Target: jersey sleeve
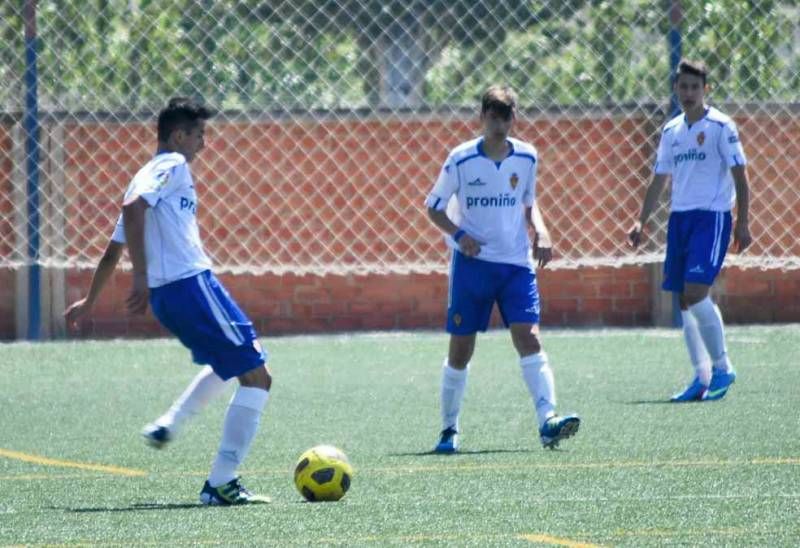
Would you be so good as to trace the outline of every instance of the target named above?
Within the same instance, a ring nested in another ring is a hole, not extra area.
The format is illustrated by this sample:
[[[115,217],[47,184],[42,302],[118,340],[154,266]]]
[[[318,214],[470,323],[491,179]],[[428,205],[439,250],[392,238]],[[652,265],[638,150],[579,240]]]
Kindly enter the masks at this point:
[[[736,125],[733,121],[729,121],[722,128],[720,140],[720,154],[729,168],[747,164],[746,159],[739,137]]]
[[[662,132],[658,148],[656,162],[654,168],[654,172],[657,174],[672,174],[673,165],[671,153],[671,130],[666,130]]]
[[[458,180],[455,163],[452,156],[447,159],[431,192],[425,200],[425,204],[428,208],[441,211],[446,209],[450,199],[458,190]]]
[[[126,242],[124,227],[123,218],[122,214],[120,214],[111,237],[111,240],[118,243],[125,244]]]
[[[535,201],[536,182],[538,161],[534,160],[532,164],[526,187],[522,197],[522,201],[525,207],[531,207]]]
[[[146,177],[136,178],[126,194],[125,201],[126,203],[137,197],[143,198],[151,207],[155,207],[160,200],[170,195],[178,188],[185,185],[188,178],[190,184],[191,178],[187,163],[182,162],[166,167],[161,170],[155,170],[152,176]]]

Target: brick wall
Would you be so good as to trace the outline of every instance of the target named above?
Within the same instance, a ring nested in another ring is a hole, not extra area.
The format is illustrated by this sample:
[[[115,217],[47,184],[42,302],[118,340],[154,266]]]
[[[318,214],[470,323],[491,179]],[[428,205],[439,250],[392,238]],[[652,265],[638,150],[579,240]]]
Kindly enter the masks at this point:
[[[420,204],[439,168],[446,148],[474,135],[475,125],[461,121],[423,120],[381,122],[352,120],[329,122],[256,122],[244,124],[216,123],[203,160],[193,167],[198,181],[219,186],[223,181],[234,197],[238,191],[235,181],[264,196],[298,186],[323,193],[331,190],[312,186],[325,173],[325,183],[353,193],[370,185],[391,185],[404,190],[393,195],[407,215],[378,219],[369,216],[368,208],[357,212],[381,241],[401,245],[410,232],[434,243],[423,254],[435,262],[444,256],[441,238],[424,217]],[[612,249],[628,221],[638,212],[658,129],[647,117],[540,118],[520,124],[515,134],[536,144],[542,156],[540,201],[560,247],[582,241],[595,243],[600,251]],[[222,280],[264,334],[376,329],[438,328],[443,324],[447,285],[446,275],[326,276],[288,275],[221,275]],[[69,181],[67,214],[74,247],[100,255],[112,227],[107,212],[118,207],[113,197],[121,194],[129,179],[152,152],[152,130],[147,124],[70,125],[65,131],[65,176]],[[649,325],[652,321],[652,284],[649,267],[542,270],[539,285],[543,296],[543,323],[550,325]],[[738,119],[751,161],[754,234],[777,231],[776,242],[791,250],[800,232],[800,206],[795,198],[785,219],[775,219],[769,206],[796,192],[784,182],[796,179],[800,152],[800,121],[754,116]],[[717,296],[730,322],[800,322],[800,271],[726,269],[717,286]],[[85,337],[146,336],[162,333],[151,317],[129,319],[122,308],[130,279],[126,273],[115,274],[92,318],[80,331]],[[228,231],[281,233],[297,225],[294,210],[269,219],[253,218],[235,208],[224,212],[202,211],[199,218],[205,233],[217,237]],[[0,125],[0,205],[0,252],[7,257],[10,225],[10,139]],[[0,339],[14,338],[14,273],[0,268]],[[355,136],[364,134],[405,143],[408,152],[388,159],[380,147],[357,141]],[[74,270],[66,273],[67,302],[84,295],[92,272]],[[341,215],[340,209],[349,203],[321,202],[315,214],[321,217]],[[336,236],[321,226],[307,241]],[[594,212],[588,226],[575,223],[588,209]],[[363,251],[379,257],[386,250],[377,246]],[[754,251],[765,252],[764,241],[755,243]],[[280,253],[304,253],[302,247]],[[288,255],[276,257],[279,262],[291,259]],[[602,144],[588,148],[586,142]]]

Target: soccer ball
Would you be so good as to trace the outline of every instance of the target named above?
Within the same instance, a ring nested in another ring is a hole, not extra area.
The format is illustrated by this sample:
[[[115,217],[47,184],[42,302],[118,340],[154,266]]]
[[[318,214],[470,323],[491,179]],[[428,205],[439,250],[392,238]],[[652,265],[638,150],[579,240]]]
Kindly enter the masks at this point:
[[[349,489],[353,475],[353,469],[344,453],[337,448],[329,445],[320,445],[312,448],[303,453],[298,460],[294,473],[294,481],[298,490],[306,500],[313,502],[322,501],[335,501],[341,499]]]

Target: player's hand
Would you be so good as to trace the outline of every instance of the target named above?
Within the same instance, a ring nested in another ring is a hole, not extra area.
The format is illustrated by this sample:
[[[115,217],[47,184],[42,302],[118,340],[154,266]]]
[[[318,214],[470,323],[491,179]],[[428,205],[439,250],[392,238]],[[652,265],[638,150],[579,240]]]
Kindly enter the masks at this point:
[[[742,253],[752,242],[752,238],[749,231],[749,228],[746,223],[741,223],[737,222],[734,228],[734,243],[733,248],[736,253]]]
[[[639,246],[642,240],[643,229],[641,221],[636,221],[628,231],[627,244],[630,248],[635,249]]]
[[[477,256],[480,252],[482,244],[476,240],[468,234],[464,234],[458,241],[460,251],[465,255],[469,257],[473,257]]]
[[[539,267],[545,267],[552,259],[552,245],[549,238],[541,237],[539,233],[534,234],[533,251],[533,256]]]
[[[86,297],[75,302],[68,306],[64,313],[65,321],[67,325],[75,329],[78,329],[78,320],[90,312],[92,304],[88,302]]]
[[[149,297],[149,289],[147,283],[147,278],[146,274],[134,274],[131,291],[126,301],[126,305],[130,313],[135,314],[143,314],[147,309]]]

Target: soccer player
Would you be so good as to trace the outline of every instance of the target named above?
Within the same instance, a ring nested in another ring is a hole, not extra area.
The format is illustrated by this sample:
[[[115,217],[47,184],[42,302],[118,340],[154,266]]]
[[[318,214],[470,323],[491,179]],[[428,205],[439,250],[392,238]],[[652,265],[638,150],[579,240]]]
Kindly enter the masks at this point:
[[[508,136],[515,120],[516,96],[510,87],[490,86],[482,97],[480,117],[483,128],[483,136],[459,145],[450,153],[432,190],[425,202],[430,220],[445,233],[446,242],[452,250],[446,330],[450,333],[449,351],[442,368],[441,405],[442,431],[434,452],[451,453],[458,451],[459,416],[477,331],[486,331],[495,301],[519,355],[522,375],[535,405],[541,442],[544,447],[555,448],[561,440],[577,432],[581,420],[575,415],[562,417],[555,414],[556,403],[553,374],[539,339],[539,300],[534,261],[543,268],[552,258],[550,237],[536,202],[537,152],[532,145]],[[530,224],[535,234],[532,246],[527,230]]]
[[[224,505],[269,502],[269,498],[253,494],[242,485],[236,472],[248,452],[269,396],[272,379],[266,365],[267,357],[257,340],[252,324],[211,272],[211,262],[202,247],[196,217],[198,199],[188,164],[204,146],[205,121],[212,116],[209,110],[184,98],[175,98],[158,115],[158,152],[134,177],[125,193],[121,220],[116,227],[106,254],[109,265],[121,251],[118,244],[127,244],[133,268],[133,284],[126,303],[130,313],[145,313],[149,302],[158,321],[190,349],[195,363],[210,365],[214,375],[201,373],[183,395],[197,395],[201,401],[208,394],[219,390],[219,384],[236,376],[240,384],[231,400],[224,420],[221,443],[209,475],[200,493],[201,503],[209,505]],[[98,292],[110,271],[102,268],[102,259],[95,276]],[[88,303],[76,304],[78,309],[91,305],[93,298]]]
[[[684,338],[695,373],[694,378],[685,389],[670,398],[675,402],[722,399],[736,379],[726,348],[723,320],[719,309],[709,296],[710,289],[722,266],[729,242],[732,224],[731,210],[735,202],[737,212],[733,235],[735,252],[743,252],[751,243],[748,221],[749,196],[746,160],[735,123],[726,115],[705,103],[705,94],[708,90],[706,66],[701,63],[684,60],[679,63],[674,82],[674,89],[684,113],[668,121],[662,132],[652,181],[647,190],[639,218],[628,231],[628,243],[635,249],[640,243],[644,227],[668,178],[672,178],[671,209],[668,226],[663,290],[679,293]]]

